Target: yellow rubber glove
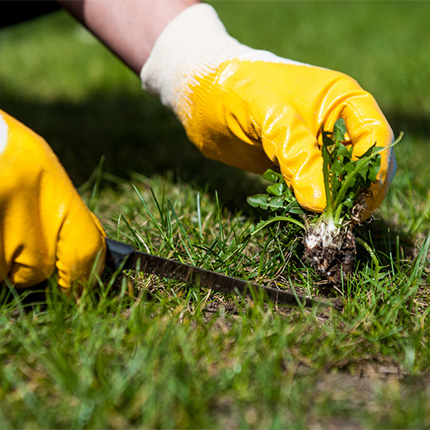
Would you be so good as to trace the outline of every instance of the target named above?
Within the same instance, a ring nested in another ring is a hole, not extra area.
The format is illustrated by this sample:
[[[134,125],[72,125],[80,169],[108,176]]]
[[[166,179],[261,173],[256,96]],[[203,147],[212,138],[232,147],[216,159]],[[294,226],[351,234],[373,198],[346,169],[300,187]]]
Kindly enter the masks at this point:
[[[57,266],[60,286],[68,290],[77,281],[88,283],[91,273],[98,273],[103,269],[105,258],[104,234],[99,222],[85,206],[59,161],[45,141],[39,136],[19,122],[0,110],[0,281],[8,278],[17,288],[32,286],[48,278]]]
[[[326,202],[323,180],[321,146],[322,141],[321,128],[330,131],[341,116],[345,121],[349,136],[354,146],[354,155],[359,156],[376,142],[378,146],[389,146],[393,140],[393,133],[373,97],[361,88],[355,80],[341,73],[281,58],[269,52],[254,50],[241,44],[228,35],[212,7],[201,4],[189,8],[171,22],[161,35],[141,73],[143,87],[149,92],[161,98],[162,102],[174,111],[184,126],[190,139],[206,156],[243,169],[261,173],[270,167],[278,166],[301,206],[311,211],[320,212],[324,210]],[[391,149],[382,152],[381,170],[362,218],[368,217],[382,202],[395,171],[395,159]]]

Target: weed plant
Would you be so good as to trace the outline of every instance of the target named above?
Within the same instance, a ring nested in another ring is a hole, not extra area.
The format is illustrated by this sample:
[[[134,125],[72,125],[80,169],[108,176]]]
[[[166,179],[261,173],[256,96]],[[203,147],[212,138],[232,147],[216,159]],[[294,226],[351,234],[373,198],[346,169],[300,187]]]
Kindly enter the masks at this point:
[[[362,61],[351,62],[358,80],[371,83],[369,89],[406,123],[393,124],[407,136],[397,150],[398,174],[376,220],[358,232],[369,245],[366,249],[358,245],[358,260],[352,276],[339,288],[346,298],[344,311],[278,307],[259,298],[245,300],[134,272],[122,276],[106,273],[97,286],[76,302],[60,294],[52,278],[46,296],[33,301],[27,292],[21,297],[11,284],[1,289],[0,322],[0,428],[40,429],[55,428],[405,428],[427,428],[430,424],[429,408],[430,332],[428,303],[430,238],[428,232],[430,207],[428,162],[422,154],[429,144],[428,133],[413,117],[430,113],[422,82],[428,82],[428,55],[420,54],[427,32],[428,5],[421,3],[416,9],[397,1],[387,9],[383,3],[349,3],[339,8],[321,1],[313,9],[298,2],[249,2],[245,12],[242,2],[216,3],[217,8],[235,35],[251,45],[258,32],[246,32],[238,16],[267,29],[265,47],[286,56],[325,65],[315,57],[329,58],[330,66],[341,70],[350,51],[338,33],[350,35],[355,41],[354,52]],[[143,97],[137,83],[88,35],[82,32],[63,14],[0,33],[0,78],[11,85],[5,86],[1,107],[23,120],[53,143],[92,210],[99,216],[110,238],[125,241],[140,249],[231,275],[319,297],[316,274],[302,262],[296,224],[286,231],[280,222],[248,209],[245,200],[256,183],[261,191],[267,184],[252,176],[205,161],[185,142],[180,128],[155,101]],[[289,38],[271,36],[272,24],[285,16],[294,30]],[[87,183],[81,183],[99,161],[102,152],[106,153],[106,162]],[[123,176],[127,160],[145,174]],[[413,23],[406,39],[402,37],[406,13]],[[414,75],[401,58],[416,59]],[[378,24],[359,31],[366,19]],[[402,106],[415,107],[411,117],[404,113]],[[32,65],[31,71],[22,65],[25,60]],[[112,150],[119,168],[113,167]],[[174,157],[175,167],[165,162]],[[41,82],[34,86],[35,75]]]
[[[4,427],[35,428],[92,428],[159,427],[164,428],[281,427],[343,424],[365,426],[418,427],[430,419],[425,406],[428,390],[425,380],[430,363],[426,344],[429,334],[427,301],[429,236],[421,243],[416,259],[403,259],[399,243],[394,247],[389,266],[368,258],[361,262],[354,277],[345,285],[346,306],[343,312],[284,308],[264,303],[261,297],[248,301],[133,272],[127,276],[104,279],[96,290],[88,293],[77,303],[61,295],[52,281],[45,303],[31,307],[18,298],[2,305],[1,315],[0,419]],[[162,178],[147,179],[136,175],[132,184],[124,183],[115,190],[102,190],[98,197],[98,212],[103,214],[108,235],[133,244],[138,248],[214,270],[259,281],[271,280],[316,294],[313,274],[300,265],[293,246],[288,250],[276,223],[270,223],[272,231],[260,229],[245,216],[231,213],[221,206],[219,196]],[[119,216],[106,218],[117,211]]]

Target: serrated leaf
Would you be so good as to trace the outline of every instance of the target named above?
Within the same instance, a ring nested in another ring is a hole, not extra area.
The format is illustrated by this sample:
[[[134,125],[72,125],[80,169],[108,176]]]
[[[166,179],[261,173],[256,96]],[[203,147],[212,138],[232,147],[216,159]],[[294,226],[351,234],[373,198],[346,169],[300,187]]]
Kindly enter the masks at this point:
[[[354,164],[350,162],[344,165],[344,170],[346,175],[353,171],[354,169]]]
[[[345,139],[345,135],[347,131],[346,125],[343,118],[339,118],[335,123],[333,131],[333,140],[341,142]]]
[[[336,122],[333,132],[322,131],[322,143],[321,151],[323,162],[323,171],[324,185],[327,197],[327,208],[323,215],[326,220],[332,220],[335,224],[351,218],[351,211],[357,200],[358,196],[368,189],[375,180],[380,168],[380,157],[379,152],[387,148],[377,147],[375,142],[361,157],[353,159],[353,144],[344,145],[347,130],[344,121],[341,119]],[[299,206],[292,192],[285,183],[284,179],[279,172],[270,169],[262,176],[267,180],[273,183],[266,188],[267,193],[247,198],[251,206],[274,211],[284,210],[285,212],[304,215],[305,211]],[[398,142],[400,138],[394,142],[393,146]]]
[[[369,167],[368,178],[370,182],[376,182],[377,175],[379,171],[380,167],[380,159],[379,162],[373,164]]]
[[[339,142],[337,146],[336,147],[336,158],[345,158],[349,161],[352,157],[352,149],[350,149],[346,146],[343,144]]]
[[[368,170],[370,167],[370,165],[368,169],[359,170],[357,173],[363,180],[363,182],[365,182],[368,176]]]

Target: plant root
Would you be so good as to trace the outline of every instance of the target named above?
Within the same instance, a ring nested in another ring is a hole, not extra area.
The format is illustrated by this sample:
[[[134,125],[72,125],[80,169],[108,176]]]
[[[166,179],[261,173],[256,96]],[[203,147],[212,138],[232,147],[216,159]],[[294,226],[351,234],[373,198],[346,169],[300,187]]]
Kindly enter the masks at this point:
[[[332,229],[324,222],[309,229],[304,238],[305,251],[304,256],[305,261],[333,288],[340,288],[342,284],[353,271],[356,257],[356,244],[351,225],[344,226],[340,229]]]

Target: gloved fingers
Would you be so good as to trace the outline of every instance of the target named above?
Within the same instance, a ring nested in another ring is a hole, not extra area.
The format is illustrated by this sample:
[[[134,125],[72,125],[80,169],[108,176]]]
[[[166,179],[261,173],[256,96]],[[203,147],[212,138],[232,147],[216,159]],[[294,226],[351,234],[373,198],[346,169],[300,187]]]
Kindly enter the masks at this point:
[[[380,152],[381,160],[380,169],[377,176],[377,182],[372,185],[369,191],[369,195],[365,200],[360,217],[364,219],[368,218],[380,205],[385,197],[396,170],[396,163],[393,149],[389,147],[393,141],[393,133],[390,126],[373,97],[368,93],[364,91],[349,98],[346,102],[340,114],[345,122],[349,138],[354,147],[353,154],[358,157],[365,153],[374,144],[379,147],[386,147],[387,149]]]
[[[324,92],[321,96],[320,111],[320,126],[322,125],[326,131],[332,131],[335,123],[339,118],[343,118],[345,122],[349,139],[354,147],[354,155],[358,157],[367,151],[371,146],[375,144],[380,147],[388,147],[393,141],[393,133],[391,128],[373,96],[369,93],[363,90],[357,82],[348,76],[341,73],[333,72],[333,76]],[[380,178],[384,179],[389,169],[389,164],[391,160],[391,150],[381,153],[382,159],[380,174]]]
[[[69,289],[76,284],[79,290],[87,285],[92,286],[96,283],[96,276],[102,272],[105,264],[105,235],[100,223],[92,213],[87,210],[81,201],[76,201],[78,205],[87,212],[85,217],[80,211],[78,221],[74,215],[78,212],[72,209],[67,216],[60,230],[58,238],[49,238],[48,243],[40,244],[37,240],[24,244],[16,247],[13,257],[8,263],[2,258],[0,264],[0,279],[7,279],[18,288],[26,288],[42,282],[49,278],[57,266],[59,278],[58,283],[62,288]],[[28,228],[28,236],[32,235],[33,228]]]
[[[87,283],[92,273],[99,273],[104,265],[104,234],[101,226],[84,204],[65,171],[47,143],[42,138],[19,122],[5,113],[0,111],[3,127],[1,136],[6,143],[0,157],[0,279],[8,278],[16,287],[29,287],[45,280],[58,268],[60,285],[65,288],[72,286],[75,280]]]
[[[56,262],[56,266],[58,270],[59,279],[58,283],[62,288],[69,289],[75,286],[79,291],[86,286],[93,287],[97,280],[97,277],[103,270],[105,263],[106,248],[103,230],[99,222],[93,214],[87,210],[84,204],[76,194],[69,211],[60,230],[57,243]]]
[[[18,288],[27,288],[38,284],[44,281],[51,276],[54,270],[54,261],[51,262],[46,260],[43,255],[39,254],[40,259],[33,259],[32,263],[36,264],[27,265],[24,258],[21,257],[27,252],[22,253],[23,249],[17,249],[16,257],[8,264],[0,264],[0,282],[5,279],[6,279],[13,285]],[[36,254],[39,250],[35,250]]]
[[[363,92],[362,94],[356,95],[347,100],[344,107],[341,112],[341,116],[345,122],[348,134],[354,147],[354,155],[359,156],[366,152],[374,144],[379,147],[389,147],[394,140],[391,128],[382,112],[374,99],[369,93]],[[384,178],[388,172],[391,159],[392,150],[390,149],[381,152],[382,162],[379,177]]]
[[[263,129],[263,147],[267,155],[274,163],[278,164],[287,184],[292,188],[299,204],[307,210],[314,212],[322,212],[326,206],[326,198],[324,186],[322,157],[316,136],[312,132],[304,123],[301,117],[293,112],[286,110],[282,115],[278,115],[274,118],[268,118],[267,123],[271,125],[265,133]]]

